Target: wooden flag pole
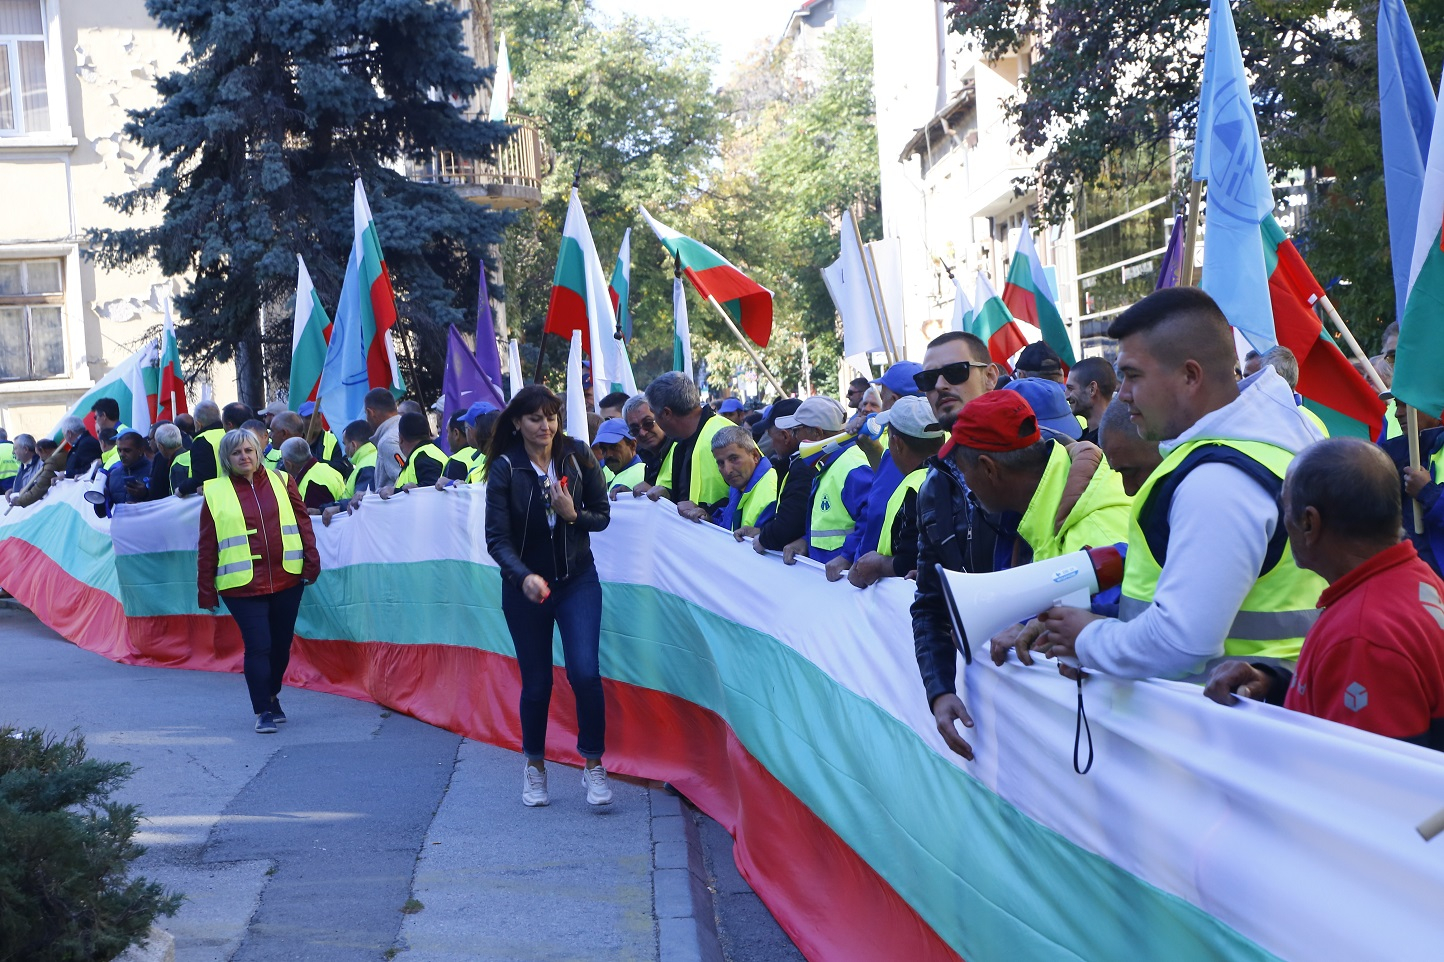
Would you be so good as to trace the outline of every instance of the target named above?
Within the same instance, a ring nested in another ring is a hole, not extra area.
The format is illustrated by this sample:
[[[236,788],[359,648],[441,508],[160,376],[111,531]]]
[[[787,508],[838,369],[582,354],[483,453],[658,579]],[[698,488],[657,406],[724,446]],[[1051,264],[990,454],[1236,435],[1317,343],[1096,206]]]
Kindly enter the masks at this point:
[[[1411,468],[1421,469],[1421,453],[1417,409],[1411,406],[1406,406],[1406,412],[1409,459]],[[1423,534],[1423,507],[1417,498],[1411,498],[1413,505],[1414,530],[1416,534]]]
[[[1189,211],[1185,235],[1183,262],[1180,266],[1179,286],[1195,286],[1195,253],[1197,241],[1197,235],[1201,214],[1202,181],[1195,180],[1191,183],[1189,199]]]
[[[1366,372],[1366,377],[1373,383],[1381,398],[1392,397],[1390,391],[1338,312],[1327,295],[1318,299],[1328,317],[1356,358],[1363,362]]]
[[[879,294],[874,283],[873,273],[868,264],[870,258],[861,241],[860,232],[854,218],[849,217],[853,228],[854,239],[858,246],[859,253],[862,258],[864,273],[883,345],[883,349],[889,364],[894,363],[895,359],[889,347],[890,341],[885,326],[885,314],[880,304]]]
[[[747,352],[759,369],[773,385],[780,397],[785,397],[786,393],[781,382],[772,373],[737,326],[731,317],[713,295],[708,295],[707,299],[715,308],[730,330]]]
[[[881,324],[886,343],[894,364],[901,358],[891,327],[890,315],[888,315],[885,297],[881,289],[880,277],[877,272],[875,256],[870,242],[863,247],[868,269],[877,282],[878,303],[881,310]]]

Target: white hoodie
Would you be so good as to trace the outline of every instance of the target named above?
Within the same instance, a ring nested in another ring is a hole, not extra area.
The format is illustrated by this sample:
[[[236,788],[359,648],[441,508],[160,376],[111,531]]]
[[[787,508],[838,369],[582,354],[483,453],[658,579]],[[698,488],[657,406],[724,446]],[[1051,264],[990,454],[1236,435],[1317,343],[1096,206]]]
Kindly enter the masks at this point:
[[[1167,555],[1151,607],[1129,622],[1112,619],[1092,622],[1080,633],[1075,650],[1082,665],[1119,677],[1182,677],[1200,672],[1210,660],[1223,656],[1226,635],[1243,601],[1255,583],[1278,521],[1278,507],[1258,483],[1230,465],[1209,462],[1192,470],[1177,488],[1169,512],[1170,530]],[[1203,439],[1265,442],[1297,453],[1323,436],[1303,413],[1287,383],[1269,366],[1240,383],[1238,399],[1200,419],[1176,438],[1159,444],[1164,457],[1183,443]]]

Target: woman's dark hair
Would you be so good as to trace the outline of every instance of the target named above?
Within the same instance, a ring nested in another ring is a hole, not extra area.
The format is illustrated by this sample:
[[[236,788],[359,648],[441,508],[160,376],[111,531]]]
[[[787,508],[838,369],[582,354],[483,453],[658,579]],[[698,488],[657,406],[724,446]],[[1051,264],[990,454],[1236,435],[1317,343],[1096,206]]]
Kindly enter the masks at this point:
[[[544,385],[533,384],[523,387],[511,400],[500,414],[486,448],[486,457],[482,476],[489,476],[489,469],[499,456],[507,453],[521,441],[521,434],[514,423],[521,418],[540,411],[549,416],[559,416],[562,403],[560,398]],[[559,427],[557,435],[553,439],[551,454],[553,465],[560,472],[560,455],[570,447],[560,442],[568,436]]]

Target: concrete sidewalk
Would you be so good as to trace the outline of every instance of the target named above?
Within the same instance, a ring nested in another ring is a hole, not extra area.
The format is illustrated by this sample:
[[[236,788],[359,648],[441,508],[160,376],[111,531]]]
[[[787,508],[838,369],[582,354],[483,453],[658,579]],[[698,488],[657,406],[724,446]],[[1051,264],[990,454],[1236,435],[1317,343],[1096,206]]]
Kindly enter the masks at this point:
[[[92,757],[132,762],[137,771],[116,798],[139,805],[145,818],[140,842],[148,847],[136,871],[187,897],[178,916],[158,922],[174,934],[178,962],[402,959],[423,962],[595,959],[667,961],[721,957],[709,906],[694,909],[691,893],[706,884],[694,838],[690,859],[678,800],[645,787],[614,780],[615,804],[605,808],[587,806],[577,769],[550,764],[551,807],[529,810],[520,805],[521,760],[518,754],[468,740],[366,702],[289,688],[281,696],[290,721],[277,735],[255,735],[243,681],[238,675],[121,666],[65,642],[21,609],[0,606],[0,724],[84,733]]]

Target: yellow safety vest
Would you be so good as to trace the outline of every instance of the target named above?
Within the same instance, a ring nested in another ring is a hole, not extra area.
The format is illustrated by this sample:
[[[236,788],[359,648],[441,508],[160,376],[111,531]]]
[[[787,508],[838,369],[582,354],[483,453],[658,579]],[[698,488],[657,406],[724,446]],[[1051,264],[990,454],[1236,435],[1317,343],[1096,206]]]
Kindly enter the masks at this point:
[[[1327,583],[1318,575],[1297,567],[1285,535],[1278,560],[1261,574],[1246,596],[1223,644],[1227,656],[1297,660],[1305,635],[1318,616],[1317,601]],[[1176,447],[1146,481],[1134,499],[1128,534],[1128,548],[1119,617],[1126,622],[1139,615],[1152,603],[1162,569],[1149,546],[1141,522],[1153,492],[1194,450],[1209,445],[1234,449],[1281,481],[1295,454],[1262,442],[1201,438]]]
[[[446,462],[447,468],[453,462],[460,464],[464,469],[463,477],[468,476],[482,456],[482,453],[473,447],[468,446],[455,451]]]
[[[218,553],[215,586],[218,591],[244,586],[253,579],[253,561],[261,556],[251,554],[250,536],[258,532],[246,527],[243,511],[230,477],[223,475],[203,483],[202,492],[214,523],[218,545]],[[304,548],[284,477],[278,472],[262,469],[272,488],[279,506],[283,555],[281,560],[283,571],[299,575],[304,566]]]
[[[344,496],[346,481],[339,472],[324,462],[318,461],[307,470],[298,484],[298,492],[304,502],[311,484],[321,484],[330,494],[332,500],[339,500]]]
[[[768,469],[752,488],[742,493],[733,519],[734,531],[738,527],[755,527],[763,511],[777,502],[777,473],[766,460],[760,463],[768,464]]]
[[[194,440],[206,439],[211,446],[216,463],[217,477],[225,474],[219,463],[219,445],[226,432],[220,428],[215,428],[199,433]],[[186,462],[189,476],[194,477],[188,457]]]
[[[871,469],[865,454],[854,442],[842,452],[821,474],[812,501],[808,542],[810,548],[827,551],[839,550],[857,523],[843,503],[842,494],[845,480],[858,467]]]
[[[1320,431],[1324,438],[1329,438],[1330,434],[1329,430],[1324,421],[1314,412],[1305,406],[1300,405],[1300,410]]]
[[[14,454],[14,443],[9,441],[0,442],[0,482],[14,477],[19,473],[20,465]]]
[[[485,471],[488,458],[484,451],[478,451],[477,456],[473,464],[466,477],[466,483],[479,483],[485,481]]]
[[[413,451],[405,466],[395,482],[395,486],[398,490],[406,483],[417,483],[417,475],[415,467],[417,459],[424,455],[444,466],[448,457],[434,444],[428,443],[419,446]]]
[[[608,484],[608,491],[619,487],[630,490],[645,480],[646,464],[640,460],[616,473]]]
[[[355,497],[357,484],[360,472],[363,468],[370,467],[374,468],[377,458],[377,452],[375,446],[369,441],[358,447],[351,460],[354,470],[345,480],[344,497],[348,499]]]
[[[886,506],[885,515],[877,549],[879,554],[890,557],[894,555],[892,534],[896,519],[902,508],[908,491],[917,492],[926,475],[926,464],[906,475],[891,495]]]
[[[1392,398],[1388,402],[1385,414],[1383,427],[1384,439],[1389,440],[1400,436],[1404,433],[1398,422],[1397,413],[1397,400]]]
[[[719,415],[715,415],[703,423],[692,452],[692,467],[686,499],[694,503],[711,505],[729,499],[729,487],[722,478],[715,460],[711,455],[711,441],[718,431],[736,425]],[[673,456],[677,447],[673,443],[666,456],[659,472],[658,485],[672,491],[674,497],[680,497],[681,493],[672,490],[673,472]]]
[[[282,453],[278,448],[271,448],[262,455],[262,459],[266,467],[276,470],[281,470]]]
[[[116,447],[112,447],[111,449],[102,453],[101,459],[103,467],[108,468],[118,461],[119,457],[118,451]]]

